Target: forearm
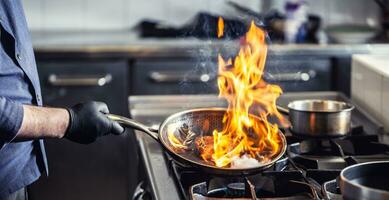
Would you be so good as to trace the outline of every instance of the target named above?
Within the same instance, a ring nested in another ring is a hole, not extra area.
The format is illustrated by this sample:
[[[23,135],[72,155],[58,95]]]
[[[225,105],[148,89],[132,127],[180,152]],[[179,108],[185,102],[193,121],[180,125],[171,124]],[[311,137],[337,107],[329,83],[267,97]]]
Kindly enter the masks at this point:
[[[69,124],[69,114],[66,109],[56,108],[51,108],[39,107],[35,106],[23,105],[23,109],[24,113],[21,127],[18,132],[16,138],[18,140],[24,140],[42,138],[62,138],[66,131]]]

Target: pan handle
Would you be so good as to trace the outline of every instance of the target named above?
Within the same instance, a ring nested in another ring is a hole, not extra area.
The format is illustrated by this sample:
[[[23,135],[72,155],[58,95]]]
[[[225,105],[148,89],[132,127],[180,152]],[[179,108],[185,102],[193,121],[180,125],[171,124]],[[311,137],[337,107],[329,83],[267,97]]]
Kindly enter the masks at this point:
[[[276,105],[278,111],[286,115],[289,115],[289,110],[288,109],[278,105]]]
[[[154,129],[143,124],[132,119],[127,118],[122,116],[111,114],[106,114],[107,117],[112,120],[117,122],[122,125],[126,127],[132,128],[140,131],[144,132],[150,136],[154,139],[158,141],[159,141],[158,130]]]

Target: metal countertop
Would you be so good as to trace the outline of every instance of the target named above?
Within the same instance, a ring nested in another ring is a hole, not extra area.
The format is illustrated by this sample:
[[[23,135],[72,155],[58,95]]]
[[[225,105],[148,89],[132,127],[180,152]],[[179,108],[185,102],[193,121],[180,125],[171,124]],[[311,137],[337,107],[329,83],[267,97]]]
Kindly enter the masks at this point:
[[[86,53],[90,54],[95,53],[119,53],[130,57],[165,56],[190,56],[197,55],[203,51],[207,51],[210,55],[215,55],[222,50],[228,51],[237,49],[238,45],[238,41],[209,40],[202,40],[194,38],[178,38],[174,39],[141,38],[133,31],[127,31],[119,30],[117,31],[63,31],[59,32],[49,31],[32,31],[32,39],[34,48],[37,53]],[[289,55],[321,55],[336,56],[356,54],[380,54],[389,53],[389,44],[358,44],[354,45],[336,44],[321,45],[309,44],[302,44],[298,45],[294,44],[288,45],[283,45],[275,44],[269,46],[269,52],[274,54]]]

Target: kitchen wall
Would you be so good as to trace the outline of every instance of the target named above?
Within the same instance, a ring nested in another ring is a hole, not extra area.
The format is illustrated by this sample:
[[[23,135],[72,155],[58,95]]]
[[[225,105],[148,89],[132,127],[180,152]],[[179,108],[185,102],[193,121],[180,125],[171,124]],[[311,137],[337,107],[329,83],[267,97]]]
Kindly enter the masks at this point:
[[[309,5],[309,13],[319,15],[322,19],[325,26],[333,24],[352,23],[366,24],[373,25],[378,25],[379,13],[379,9],[374,0],[305,0]],[[264,9],[273,9],[282,10],[285,0],[262,0],[265,2]]]
[[[64,0],[23,0],[30,27],[33,30],[96,30],[127,29],[134,26],[138,21],[144,18],[149,18],[160,19],[174,25],[179,26],[190,20],[198,11],[204,11],[224,15],[238,15],[234,10],[227,5],[227,0]],[[377,24],[378,15],[379,15],[378,9],[373,0],[306,0],[310,5],[310,12],[318,14],[322,17],[325,24],[332,24],[346,22],[351,22]],[[285,0],[234,0],[238,3],[257,11],[266,10],[272,8],[276,8],[282,11]]]
[[[230,15],[235,15],[234,10],[228,7],[225,0],[64,0],[23,0],[26,13],[31,29],[36,30],[50,30],[67,29],[90,30],[100,29],[104,30],[111,29],[126,29],[135,25],[139,21],[144,18],[155,19],[159,19],[175,25],[181,25],[188,21],[200,11],[210,12],[215,14]],[[260,1],[246,0],[236,0],[252,8],[258,12],[260,8]]]

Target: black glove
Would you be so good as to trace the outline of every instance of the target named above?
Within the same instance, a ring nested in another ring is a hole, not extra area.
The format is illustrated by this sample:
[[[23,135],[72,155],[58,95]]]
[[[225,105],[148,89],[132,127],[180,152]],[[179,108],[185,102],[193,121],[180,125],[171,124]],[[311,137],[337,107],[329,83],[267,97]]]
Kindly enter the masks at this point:
[[[69,125],[64,137],[72,141],[83,144],[88,144],[93,142],[99,137],[112,133],[116,135],[122,134],[124,132],[124,128],[118,124],[118,123],[107,118],[105,114],[110,113],[106,104],[101,102],[87,102],[89,103],[78,104],[72,107],[67,109],[70,115]]]

